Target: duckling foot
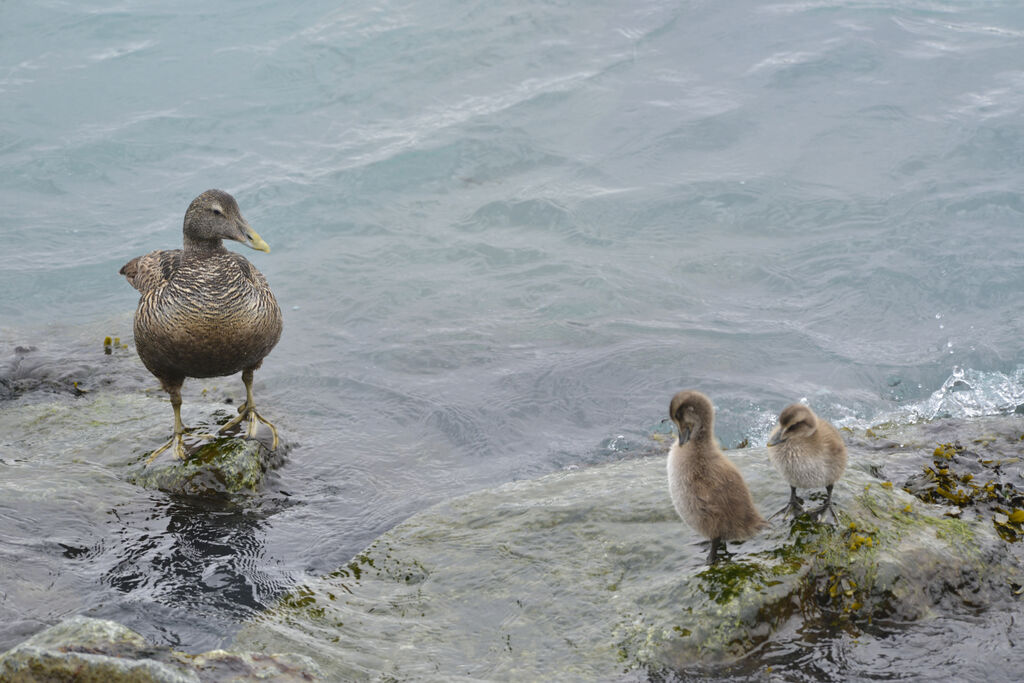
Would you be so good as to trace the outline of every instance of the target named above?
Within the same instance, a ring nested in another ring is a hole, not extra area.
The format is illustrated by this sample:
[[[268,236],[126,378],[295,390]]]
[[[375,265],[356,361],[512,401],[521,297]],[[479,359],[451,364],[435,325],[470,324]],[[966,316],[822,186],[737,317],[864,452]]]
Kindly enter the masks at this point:
[[[279,441],[277,431],[274,425],[259,414],[254,407],[248,401],[239,406],[238,410],[239,414],[219,429],[217,433],[223,433],[240,423],[244,419],[248,419],[248,428],[245,438],[254,439],[258,430],[258,423],[261,422],[270,428],[273,437],[271,450],[276,450]]]
[[[802,500],[798,500],[797,502],[791,502],[773,514],[769,519],[773,519],[781,514],[784,519],[792,514],[794,517],[800,515],[804,510],[802,504]]]
[[[782,514],[784,519],[791,514],[795,517],[796,516],[803,512],[803,499],[797,496],[795,487],[791,487],[791,496],[789,502],[781,509],[772,515],[769,519],[773,519]]]
[[[832,505],[823,505],[808,512],[809,516],[815,521],[822,522],[834,525],[838,524],[838,518]],[[822,518],[829,515],[831,516],[831,521]]]
[[[705,562],[709,565],[715,565],[718,559],[718,552],[720,548],[724,554],[725,552],[725,543],[719,538],[712,538],[708,555]]]
[[[838,518],[832,504],[832,492],[833,486],[830,485],[825,488],[827,493],[825,502],[819,507],[812,510],[807,513],[816,521],[822,521],[821,519],[826,512],[831,515],[833,524],[838,524]]]

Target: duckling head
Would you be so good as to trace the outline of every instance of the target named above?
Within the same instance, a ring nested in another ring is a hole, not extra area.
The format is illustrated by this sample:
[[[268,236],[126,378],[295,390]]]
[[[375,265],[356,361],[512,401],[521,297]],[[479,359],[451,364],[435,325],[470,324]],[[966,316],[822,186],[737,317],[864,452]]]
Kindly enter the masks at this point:
[[[713,407],[709,398],[700,392],[689,390],[677,393],[670,402],[669,416],[676,425],[679,435],[679,445],[683,445],[692,439],[697,439],[713,432]]]
[[[241,214],[237,203],[233,196],[222,190],[212,189],[204,192],[192,201],[185,214],[183,229],[186,247],[190,245],[201,247],[218,247],[223,239],[235,240],[256,250],[270,252],[269,246],[249,224]]]
[[[808,437],[814,434],[817,428],[817,418],[811,409],[803,404],[796,403],[788,406],[783,410],[778,419],[778,423],[768,439],[767,446],[776,446],[792,438]]]

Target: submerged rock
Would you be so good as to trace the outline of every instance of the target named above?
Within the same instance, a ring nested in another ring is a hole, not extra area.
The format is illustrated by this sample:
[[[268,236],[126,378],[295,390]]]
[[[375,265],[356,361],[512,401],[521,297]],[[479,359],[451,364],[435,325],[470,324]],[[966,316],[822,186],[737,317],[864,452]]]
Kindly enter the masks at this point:
[[[324,577],[310,579],[238,635],[236,647],[304,652],[337,679],[391,677],[562,679],[605,679],[629,670],[689,670],[742,657],[779,632],[815,624],[858,631],[876,620],[914,621],[941,612],[972,611],[1011,600],[1023,582],[1019,565],[985,519],[952,519],[942,507],[922,502],[878,476],[882,465],[876,454],[852,451],[850,469],[835,488],[839,525],[779,521],[753,540],[728,546],[732,556],[714,567],[704,566],[705,544],[675,516],[667,491],[663,456],[625,461],[508,485],[441,504],[394,528],[342,569]],[[764,448],[728,453],[742,471],[761,510],[779,509],[788,497],[788,486],[772,469]]]
[[[272,680],[281,682],[318,680],[320,676],[315,663],[302,655],[233,653],[217,650],[196,655],[188,655],[163,646],[153,646],[137,633],[115,622],[78,616],[71,618],[41,632],[0,656],[0,680],[16,683],[33,683],[41,681],[101,681],[105,683],[183,683]]]
[[[185,460],[179,460],[167,450],[151,463],[147,463],[149,453],[144,454],[127,474],[127,480],[137,485],[179,495],[230,495],[260,491],[267,472],[280,464],[287,449],[283,443],[273,452],[261,440],[232,437],[218,437],[202,445]]]

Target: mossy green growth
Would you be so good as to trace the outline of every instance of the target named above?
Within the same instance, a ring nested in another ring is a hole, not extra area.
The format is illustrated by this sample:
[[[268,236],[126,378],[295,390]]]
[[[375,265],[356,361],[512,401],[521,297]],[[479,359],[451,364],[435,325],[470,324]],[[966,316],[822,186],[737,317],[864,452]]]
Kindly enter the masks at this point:
[[[314,658],[335,680],[465,678],[488,680],[604,680],[631,671],[672,675],[747,657],[781,633],[843,631],[855,636],[879,620],[910,621],[952,608],[1004,603],[1024,583],[992,528],[978,520],[944,517],[942,508],[921,502],[877,475],[872,463],[853,462],[834,489],[837,524],[817,523],[803,515],[792,522],[780,520],[743,543],[729,542],[723,560],[711,567],[703,564],[707,544],[676,516],[666,489],[664,457],[633,459],[551,475],[470,494],[423,511],[391,529],[357,557],[328,576],[311,577],[238,634],[235,647],[303,652]],[[763,448],[731,452],[761,510],[777,509],[788,496]]]
[[[279,464],[283,450],[279,445],[278,452],[272,452],[260,441],[234,437],[218,437],[206,443],[184,460],[179,460],[167,450],[151,463],[147,463],[150,453],[143,454],[130,472],[127,478],[130,482],[143,487],[181,495],[216,496],[252,493],[260,490],[268,470]]]
[[[876,619],[914,620],[931,612],[933,598],[920,588],[933,580],[959,586],[965,573],[991,574],[980,549],[984,543],[963,520],[938,516],[893,487],[880,482],[867,484],[838,514],[837,525],[814,522],[805,515],[790,521],[787,539],[770,550],[734,557],[698,572],[688,584],[689,598],[679,598],[680,604],[701,605],[683,610],[673,624],[648,625],[640,615],[632,626],[620,630],[619,659],[671,670],[683,669],[690,663],[728,660],[750,652],[792,617],[819,628],[840,629],[856,637]]]

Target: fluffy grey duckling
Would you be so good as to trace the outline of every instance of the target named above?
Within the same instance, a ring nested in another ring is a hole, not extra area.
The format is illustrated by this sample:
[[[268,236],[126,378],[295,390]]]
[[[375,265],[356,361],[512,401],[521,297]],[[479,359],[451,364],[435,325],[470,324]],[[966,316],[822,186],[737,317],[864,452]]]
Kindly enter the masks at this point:
[[[171,445],[176,456],[185,460],[180,412],[182,383],[186,377],[200,378],[230,375],[241,371],[247,397],[237,416],[221,428],[221,433],[248,417],[248,437],[254,436],[257,422],[266,423],[273,433],[273,449],[279,444],[276,428],[256,412],[252,389],[253,373],[277,343],[282,331],[282,312],[265,278],[246,258],[223,247],[222,239],[235,240],[258,251],[270,252],[269,247],[242,216],[235,199],[226,192],[214,189],[202,193],[192,201],[185,214],[183,229],[183,250],[157,250],[131,260],[119,271],[141,295],[134,319],[134,333],[137,352],[145,367],[158,378],[170,397],[174,415],[174,433],[170,440],[151,454],[149,462]]]
[[[809,512],[817,520],[826,510],[836,519],[832,503],[833,487],[845,470],[847,462],[847,451],[844,441],[834,426],[819,417],[806,405],[795,403],[786,407],[779,416],[777,425],[766,444],[771,448],[770,457],[773,463],[790,485],[791,495],[788,504],[774,515],[803,512],[802,501],[797,495],[796,488],[826,488],[826,500],[822,506]]]
[[[670,449],[667,460],[667,469],[669,489],[674,506],[680,517],[697,532],[712,541],[706,563],[715,564],[720,547],[724,552],[726,540],[745,540],[767,524],[755,507],[749,490],[737,468],[721,451],[714,437],[714,416],[712,403],[705,394],[695,391],[683,391],[676,394],[670,402],[669,416],[678,428],[678,440]]]

